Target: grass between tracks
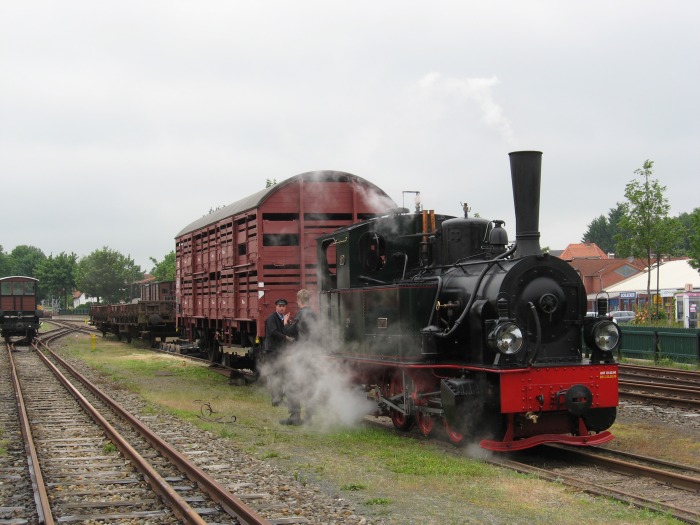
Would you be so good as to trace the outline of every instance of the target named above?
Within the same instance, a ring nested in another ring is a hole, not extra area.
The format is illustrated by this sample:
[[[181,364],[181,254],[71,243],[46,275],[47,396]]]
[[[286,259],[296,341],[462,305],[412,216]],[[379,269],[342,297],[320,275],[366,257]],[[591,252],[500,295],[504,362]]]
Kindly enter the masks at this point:
[[[140,395],[151,405],[153,412],[159,407],[231,441],[232,445],[263,460],[274,462],[302,483],[314,483],[333,494],[353,502],[358,512],[377,522],[388,525],[469,524],[473,523],[506,524],[534,523],[547,524],[674,524],[679,522],[663,515],[637,510],[619,503],[578,493],[564,486],[491,466],[478,459],[468,457],[469,447],[456,455],[449,453],[436,441],[398,436],[390,430],[362,424],[356,427],[338,426],[283,427],[277,421],[287,414],[282,407],[272,407],[267,392],[259,386],[231,386],[225,377],[205,367],[177,357],[157,353],[98,337],[95,351],[87,336],[67,339],[59,353],[81,358],[101,373],[104,378]]]

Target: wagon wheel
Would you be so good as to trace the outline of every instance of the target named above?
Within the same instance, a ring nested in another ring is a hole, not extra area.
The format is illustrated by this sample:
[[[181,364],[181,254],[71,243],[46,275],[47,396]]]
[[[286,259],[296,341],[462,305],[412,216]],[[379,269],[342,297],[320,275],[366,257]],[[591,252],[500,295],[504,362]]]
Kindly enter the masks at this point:
[[[447,419],[445,417],[444,422],[444,427],[448,438],[453,444],[457,445],[461,444],[464,440],[465,435],[457,431],[451,427]]]
[[[395,428],[401,431],[408,431],[413,424],[413,417],[404,414],[396,410],[390,410],[390,417]],[[403,376],[400,371],[393,376],[390,386],[389,397],[392,399],[399,395],[403,399],[402,395],[404,392]],[[399,401],[395,403],[400,406],[403,405],[403,401]]]

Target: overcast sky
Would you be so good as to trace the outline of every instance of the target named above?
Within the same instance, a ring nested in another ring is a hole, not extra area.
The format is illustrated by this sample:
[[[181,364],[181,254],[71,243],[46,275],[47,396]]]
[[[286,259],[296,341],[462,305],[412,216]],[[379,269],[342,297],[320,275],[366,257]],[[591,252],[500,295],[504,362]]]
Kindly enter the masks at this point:
[[[105,246],[131,256],[145,271],[174,248],[174,234],[213,208],[229,204],[265,187],[266,179],[282,180],[308,170],[329,169],[352,172],[380,186],[401,206],[404,191],[421,191],[424,208],[459,216],[464,201],[484,218],[505,220],[511,239],[516,237],[507,152],[528,149],[544,151],[540,229],[542,245],[557,250],[579,241],[591,221],[624,200],[624,188],[647,158],[654,161],[654,174],[666,188],[673,216],[700,206],[700,2],[646,1],[330,1],[63,1],[0,0],[0,102],[1,244],[7,254],[19,244],[34,245],[47,255],[73,252],[82,257]]]

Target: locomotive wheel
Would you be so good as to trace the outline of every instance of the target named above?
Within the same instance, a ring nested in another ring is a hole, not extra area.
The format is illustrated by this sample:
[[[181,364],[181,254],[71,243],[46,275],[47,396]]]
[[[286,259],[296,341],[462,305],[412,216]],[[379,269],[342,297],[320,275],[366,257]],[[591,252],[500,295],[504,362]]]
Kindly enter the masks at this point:
[[[435,427],[435,418],[431,415],[426,413],[420,412],[416,412],[416,423],[419,430],[426,437],[430,435],[433,431]]]
[[[395,410],[391,410],[390,415],[392,422],[396,429],[403,431],[407,431],[413,426],[413,418]],[[392,379],[389,395],[390,398],[403,394],[404,390],[403,377],[399,371]],[[400,405],[400,402],[395,404]]]
[[[444,419],[444,427],[448,438],[453,444],[457,445],[461,444],[464,440],[464,434],[457,431],[452,428],[447,420],[448,419]]]

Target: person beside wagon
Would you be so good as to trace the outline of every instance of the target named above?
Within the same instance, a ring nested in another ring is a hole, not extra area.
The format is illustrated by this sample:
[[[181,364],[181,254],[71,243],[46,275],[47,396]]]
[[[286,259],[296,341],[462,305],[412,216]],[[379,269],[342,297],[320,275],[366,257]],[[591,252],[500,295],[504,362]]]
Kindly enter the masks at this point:
[[[289,347],[291,353],[290,360],[297,367],[309,374],[310,368],[303,363],[303,356],[297,352],[303,352],[305,346],[312,342],[315,336],[318,319],[317,314],[309,307],[310,295],[308,290],[302,289],[297,292],[297,303],[300,308],[295,317],[287,313],[284,318],[284,332],[286,336],[294,341]],[[301,380],[299,372],[287,374],[285,388],[289,417],[279,422],[285,425],[302,425],[301,412],[301,403],[303,396],[309,398],[312,393],[304,392],[304,384]],[[309,402],[307,404],[304,423],[308,423],[311,421],[313,410]]]
[[[285,335],[284,330],[284,325],[287,303],[286,299],[278,299],[275,303],[275,311],[266,318],[265,325],[264,356],[264,362],[275,365],[279,361],[289,342],[293,341],[292,337]],[[283,381],[276,377],[270,384],[271,395],[272,399],[271,401],[273,406],[278,406],[282,401],[284,394],[284,390]]]

